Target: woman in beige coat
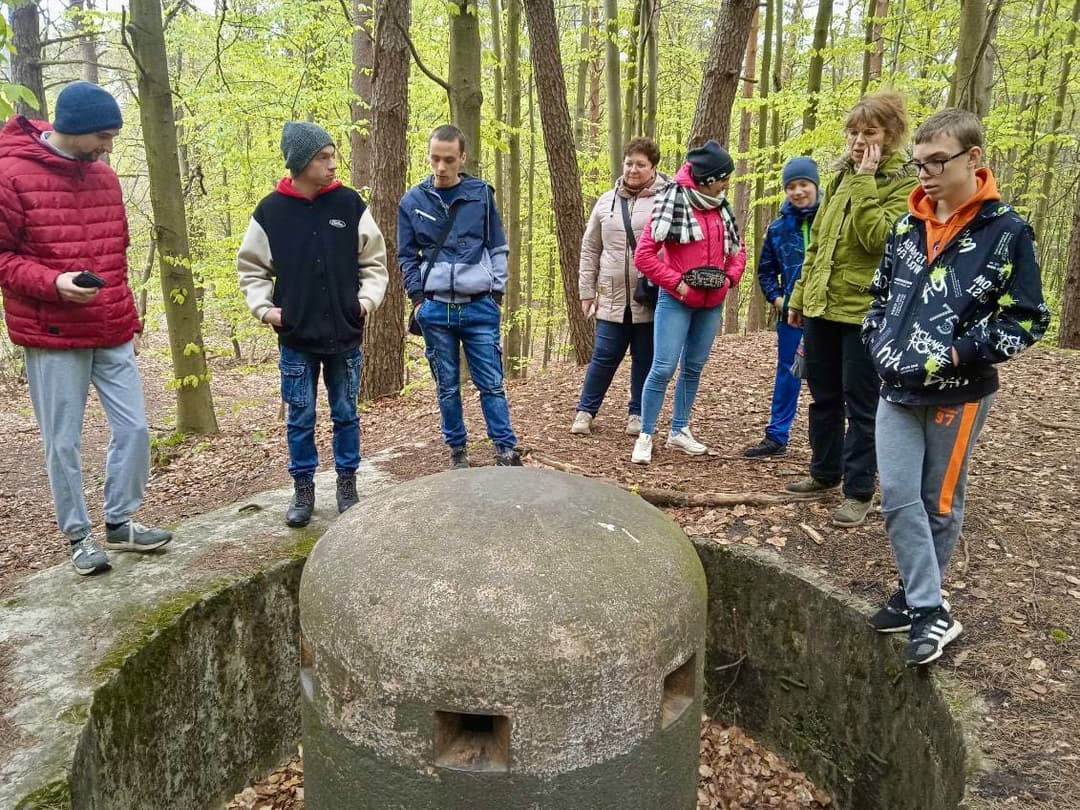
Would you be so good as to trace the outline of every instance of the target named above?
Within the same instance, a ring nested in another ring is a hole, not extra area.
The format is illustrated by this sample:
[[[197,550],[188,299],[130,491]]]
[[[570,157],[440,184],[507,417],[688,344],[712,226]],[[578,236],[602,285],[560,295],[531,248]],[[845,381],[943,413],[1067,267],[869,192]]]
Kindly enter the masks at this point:
[[[637,241],[650,218],[655,195],[668,181],[655,170],[660,158],[659,147],[649,138],[634,138],[624,148],[623,172],[614,188],[600,196],[593,209],[582,241],[579,271],[579,295],[585,317],[596,316],[596,329],[593,355],[588,367],[571,432],[575,434],[587,434],[628,347],[631,355],[631,381],[626,434],[638,435],[641,425],[641,391],[653,359],[653,307],[633,300],[639,277],[633,258]]]

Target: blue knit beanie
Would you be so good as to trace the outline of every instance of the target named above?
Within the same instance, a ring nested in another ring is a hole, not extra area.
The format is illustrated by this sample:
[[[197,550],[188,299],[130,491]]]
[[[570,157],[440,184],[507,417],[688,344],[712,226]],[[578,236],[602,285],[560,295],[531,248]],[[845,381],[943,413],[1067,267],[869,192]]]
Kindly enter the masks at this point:
[[[280,144],[286,167],[292,171],[298,173],[302,171],[320,150],[334,143],[333,139],[327,131],[314,123],[291,121],[284,125]]]
[[[100,86],[89,82],[77,81],[68,85],[61,91],[56,100],[53,127],[57,132],[70,135],[80,135],[122,128],[123,123],[120,108],[114,97]]]
[[[811,181],[814,185],[820,187],[819,173],[816,162],[808,156],[798,156],[787,161],[782,170],[782,183],[785,188],[792,180],[803,179]]]

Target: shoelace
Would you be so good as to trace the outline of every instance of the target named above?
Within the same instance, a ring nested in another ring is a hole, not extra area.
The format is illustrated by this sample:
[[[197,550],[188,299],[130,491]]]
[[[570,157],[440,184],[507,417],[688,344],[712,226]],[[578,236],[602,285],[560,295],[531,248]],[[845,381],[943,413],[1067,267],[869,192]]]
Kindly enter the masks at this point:
[[[76,544],[76,549],[86,554],[92,554],[102,552],[104,551],[92,535],[88,535]]]
[[[358,498],[355,479],[344,479],[340,486],[340,490],[343,497],[353,499]]]

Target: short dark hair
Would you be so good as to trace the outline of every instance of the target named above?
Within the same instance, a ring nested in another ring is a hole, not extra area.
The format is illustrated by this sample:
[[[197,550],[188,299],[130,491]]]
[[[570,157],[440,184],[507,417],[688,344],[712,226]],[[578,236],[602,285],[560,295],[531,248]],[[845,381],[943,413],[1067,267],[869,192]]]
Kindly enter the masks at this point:
[[[463,132],[457,127],[451,124],[445,124],[434,129],[428,139],[428,143],[434,140],[445,142],[450,142],[457,141],[459,145],[461,154],[466,151],[466,140]]]
[[[953,136],[964,150],[977,146],[983,148],[983,127],[978,117],[972,112],[957,108],[948,108],[931,116],[916,129],[914,136],[914,144],[920,144],[929,141],[940,135]]]
[[[654,168],[659,164],[661,156],[660,150],[658,146],[652,139],[644,137],[638,137],[631,140],[624,145],[623,156],[624,159],[632,154],[642,154],[647,158]]]

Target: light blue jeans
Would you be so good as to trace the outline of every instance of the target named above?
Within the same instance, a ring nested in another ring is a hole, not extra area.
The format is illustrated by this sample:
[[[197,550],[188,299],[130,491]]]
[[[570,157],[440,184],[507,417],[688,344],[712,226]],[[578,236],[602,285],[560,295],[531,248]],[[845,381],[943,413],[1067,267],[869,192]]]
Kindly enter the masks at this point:
[[[702,371],[723,318],[723,305],[708,309],[690,308],[661,288],[654,319],[654,353],[653,362],[643,387],[642,398],[642,433],[652,434],[665,397],[668,384],[681,360],[681,369],[675,392],[671,432],[675,433],[689,426],[691,412],[699,386]]]
[[[25,349],[25,361],[31,399],[42,437],[47,470],[59,528],[73,542],[89,533],[91,526],[84,494],[81,453],[81,439],[86,403],[91,383],[97,392],[110,426],[104,489],[104,518],[107,523],[126,523],[141,505],[149,473],[149,438],[142,385],[132,342],[117,347],[88,349]]]

